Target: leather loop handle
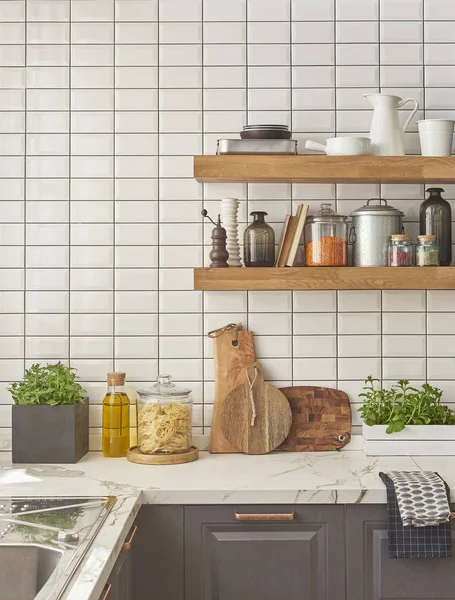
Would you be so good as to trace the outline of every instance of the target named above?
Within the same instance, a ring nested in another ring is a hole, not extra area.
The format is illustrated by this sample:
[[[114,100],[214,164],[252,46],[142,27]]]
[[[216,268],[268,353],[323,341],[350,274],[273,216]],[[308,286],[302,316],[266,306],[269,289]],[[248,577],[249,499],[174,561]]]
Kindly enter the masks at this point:
[[[290,521],[294,520],[295,512],[287,513],[255,513],[251,514],[247,513],[239,513],[235,512],[235,519],[239,521]]]
[[[137,526],[133,526],[132,531],[131,529],[131,534],[128,540],[123,545],[123,549],[126,550],[130,550],[132,543],[137,532],[138,528]]]
[[[100,600],[107,600],[112,588],[112,585],[107,583],[103,591],[104,593],[104,594]]]

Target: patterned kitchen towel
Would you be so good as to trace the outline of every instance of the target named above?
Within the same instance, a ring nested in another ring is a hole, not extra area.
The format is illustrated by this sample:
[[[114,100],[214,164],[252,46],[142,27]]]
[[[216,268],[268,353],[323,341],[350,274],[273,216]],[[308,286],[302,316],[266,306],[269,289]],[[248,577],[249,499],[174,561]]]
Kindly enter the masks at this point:
[[[378,473],[386,486],[387,494],[388,540],[389,557],[394,558],[444,558],[452,556],[452,547],[451,526],[450,522],[445,522],[438,525],[424,527],[404,526],[399,511],[398,502],[393,481],[384,473]],[[446,485],[447,497],[449,497],[449,491]]]
[[[438,474],[430,471],[420,471],[406,472],[392,471],[387,473],[394,485],[401,518],[404,526],[424,527],[438,525],[449,521],[451,512],[445,483]]]

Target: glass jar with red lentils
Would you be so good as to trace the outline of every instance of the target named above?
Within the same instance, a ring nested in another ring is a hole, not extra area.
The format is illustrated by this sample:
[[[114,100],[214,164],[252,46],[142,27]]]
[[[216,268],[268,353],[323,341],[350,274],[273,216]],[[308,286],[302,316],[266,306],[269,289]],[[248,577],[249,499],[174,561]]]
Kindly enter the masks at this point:
[[[337,214],[334,212],[330,203],[323,203],[318,214],[308,216],[306,222],[304,229],[305,255],[305,262],[306,266],[347,266],[347,216]]]

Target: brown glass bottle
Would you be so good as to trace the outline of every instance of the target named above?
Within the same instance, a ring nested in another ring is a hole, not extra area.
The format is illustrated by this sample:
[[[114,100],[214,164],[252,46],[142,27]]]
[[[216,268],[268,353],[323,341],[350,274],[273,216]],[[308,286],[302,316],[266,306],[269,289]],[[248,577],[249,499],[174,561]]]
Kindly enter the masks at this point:
[[[440,194],[445,191],[441,188],[429,188],[425,191],[431,195],[421,204],[420,211],[420,235],[436,235],[436,244],[439,248],[439,258],[441,266],[450,266],[452,261],[452,239],[451,206]]]
[[[254,211],[249,214],[254,218],[253,223],[248,226],[244,233],[244,262],[246,267],[269,267],[274,266],[275,258],[275,234],[273,228],[265,222],[264,218],[268,214],[263,211]]]

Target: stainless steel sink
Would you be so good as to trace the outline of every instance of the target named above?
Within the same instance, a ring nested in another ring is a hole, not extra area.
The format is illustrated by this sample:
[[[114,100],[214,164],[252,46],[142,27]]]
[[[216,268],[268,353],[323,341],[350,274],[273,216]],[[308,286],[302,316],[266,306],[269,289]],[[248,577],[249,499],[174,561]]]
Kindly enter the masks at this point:
[[[0,546],[0,587],[2,600],[34,600],[57,566],[63,554],[62,550],[34,544],[6,544]]]
[[[0,498],[0,600],[59,600],[62,596],[95,537],[117,499],[113,496],[101,496],[99,497],[30,497]]]

